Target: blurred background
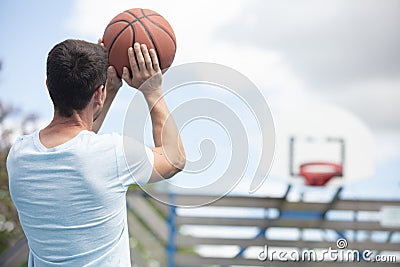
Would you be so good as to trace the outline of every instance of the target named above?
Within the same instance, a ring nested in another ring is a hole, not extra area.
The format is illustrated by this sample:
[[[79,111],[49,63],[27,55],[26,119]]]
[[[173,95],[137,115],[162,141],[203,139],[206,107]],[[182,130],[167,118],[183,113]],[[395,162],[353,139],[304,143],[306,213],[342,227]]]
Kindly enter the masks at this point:
[[[383,243],[377,253],[388,250],[393,252],[396,246],[400,247],[399,210],[392,211],[392,227],[382,226],[383,207],[400,205],[400,103],[400,2],[396,0],[380,1],[376,0],[282,1],[241,0],[229,1],[171,1],[41,0],[37,1],[3,0],[0,4],[0,30],[2,37],[0,44],[0,213],[0,258],[13,259],[9,249],[18,245],[23,235],[9,195],[5,161],[9,148],[17,136],[46,126],[54,114],[45,84],[45,64],[48,51],[57,43],[69,38],[97,42],[109,21],[118,13],[133,7],[150,8],[162,14],[170,23],[177,37],[177,52],[174,65],[193,62],[214,62],[234,68],[251,79],[263,93],[275,117],[291,118],[289,111],[303,113],[295,108],[300,104],[321,103],[346,111],[363,124],[373,139],[372,143],[353,151],[356,157],[371,152],[371,173],[355,181],[350,176],[341,186],[314,188],[287,179],[287,167],[272,167],[271,174],[263,185],[253,207],[245,202],[253,196],[239,186],[232,198],[234,209],[228,212],[229,203],[221,204],[228,217],[246,219],[240,227],[228,220],[222,225],[210,226],[212,220],[222,211],[172,208],[146,199],[137,200],[139,194],[132,197],[138,201],[149,201],[148,205],[163,219],[165,233],[158,233],[147,225],[143,214],[132,206],[133,218],[142,223],[154,240],[159,241],[158,252],[148,253],[139,238],[132,237],[133,256],[144,258],[143,265],[162,266],[189,266],[189,262],[196,266],[256,265],[257,251],[274,236],[282,236],[293,243],[321,238],[326,242],[342,236],[354,242]],[[289,222],[288,227],[268,232],[267,220],[284,219],[280,204],[269,206],[271,199],[280,203],[305,202],[331,203],[334,207],[336,201],[355,201],[339,205],[338,211],[330,217],[324,217],[331,206],[301,206],[297,211],[307,209],[324,214],[311,219],[318,221],[307,232]],[[122,133],[125,113],[135,92],[124,85],[116,99],[101,131]],[[223,239],[235,237],[238,245],[222,242],[201,246],[193,240],[180,240],[173,232],[193,237],[206,236]],[[352,221],[339,229],[333,229],[329,221]],[[190,222],[189,217],[203,217],[208,213],[208,220],[198,220],[203,226]],[[278,151],[281,144],[277,143],[276,161],[285,156]],[[247,250],[254,238],[258,247]],[[371,223],[365,227],[357,224],[359,220]],[[186,220],[179,221],[179,216],[186,216]],[[277,243],[282,248],[287,243]],[[279,141],[279,126],[276,133]]]

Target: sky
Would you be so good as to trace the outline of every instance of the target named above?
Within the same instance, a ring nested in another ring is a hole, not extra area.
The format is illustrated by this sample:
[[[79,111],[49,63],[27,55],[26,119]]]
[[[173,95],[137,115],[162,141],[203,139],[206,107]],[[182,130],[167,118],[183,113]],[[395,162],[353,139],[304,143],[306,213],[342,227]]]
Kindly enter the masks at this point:
[[[399,198],[400,180],[400,116],[400,55],[397,50],[400,45],[399,19],[400,2],[395,0],[321,1],[264,1],[260,0],[212,1],[170,1],[86,0],[60,1],[41,0],[37,1],[5,0],[0,2],[0,30],[3,36],[0,45],[0,59],[3,63],[0,75],[0,100],[20,108],[25,112],[39,114],[41,127],[51,119],[53,110],[45,86],[45,64],[48,51],[57,43],[68,38],[82,39],[94,42],[101,36],[107,23],[119,12],[134,7],[150,8],[162,14],[172,25],[178,41],[177,52],[174,65],[193,62],[212,62],[222,64],[238,70],[256,84],[264,95],[276,119],[303,104],[320,103],[344,109],[361,121],[373,138],[373,145],[355,151],[354,157],[370,151],[376,170],[361,181],[346,185],[343,195],[352,198]],[[103,127],[102,132],[116,131],[122,132],[123,118],[135,90],[123,86]],[[268,178],[261,191],[267,194],[279,194],[284,192],[287,181],[275,175]],[[188,150],[195,158],[198,141],[192,141],[196,148]],[[300,186],[294,190],[295,194],[307,189]],[[186,133],[186,140],[192,135],[190,131]],[[302,114],[302,110],[298,109],[295,113]]]

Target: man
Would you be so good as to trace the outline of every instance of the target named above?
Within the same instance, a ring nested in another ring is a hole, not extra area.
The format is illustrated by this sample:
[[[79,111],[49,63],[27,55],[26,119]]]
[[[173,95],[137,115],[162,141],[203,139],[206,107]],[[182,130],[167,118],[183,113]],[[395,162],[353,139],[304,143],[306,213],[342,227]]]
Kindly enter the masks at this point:
[[[96,135],[123,81],[117,77],[115,69],[107,63],[107,53],[101,45],[78,40],[67,40],[56,45],[49,53],[47,61],[47,87],[54,106],[54,118],[47,127],[30,135],[20,137],[11,149],[7,161],[10,190],[11,195],[19,214],[20,220],[29,244],[30,252],[28,266],[130,266],[126,205],[126,193],[128,186],[134,183],[143,184],[154,182],[171,177],[185,166],[185,155],[177,127],[172,119],[162,96],[161,85],[162,76],[157,57],[156,52],[136,43],[128,52],[132,75],[128,69],[124,68],[122,77],[128,85],[137,88],[142,92],[149,107],[152,121],[155,148],[140,149],[139,143],[131,139],[128,146],[123,147],[123,137],[116,134]],[[123,148],[129,156],[128,165],[123,152]],[[150,82],[143,83],[150,78]]]

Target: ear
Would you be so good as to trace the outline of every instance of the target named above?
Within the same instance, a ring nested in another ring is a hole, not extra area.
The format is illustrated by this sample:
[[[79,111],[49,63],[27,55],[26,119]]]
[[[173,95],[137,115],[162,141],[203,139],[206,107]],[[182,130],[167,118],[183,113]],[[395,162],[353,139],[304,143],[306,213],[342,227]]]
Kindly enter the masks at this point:
[[[102,105],[105,99],[106,90],[105,92],[104,87],[104,85],[100,85],[96,90],[94,93],[93,98],[94,98],[94,102],[99,105]]]
[[[46,78],[46,86],[48,91],[49,91],[48,80]]]

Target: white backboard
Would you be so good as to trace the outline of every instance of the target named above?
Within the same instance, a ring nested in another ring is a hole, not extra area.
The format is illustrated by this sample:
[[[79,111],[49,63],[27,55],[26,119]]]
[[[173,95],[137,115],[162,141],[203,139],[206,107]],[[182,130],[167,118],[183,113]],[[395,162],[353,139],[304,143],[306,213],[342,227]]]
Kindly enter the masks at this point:
[[[298,175],[300,164],[311,162],[329,162],[343,165],[343,173],[342,177],[336,177],[329,182],[326,186],[337,186],[341,185],[362,179],[367,179],[373,175],[374,171],[374,139],[372,134],[366,125],[357,117],[353,114],[341,108],[325,104],[303,103],[283,110],[274,116],[276,127],[276,151],[275,160],[271,170],[271,176],[286,180],[291,183],[304,184],[304,178]]]

